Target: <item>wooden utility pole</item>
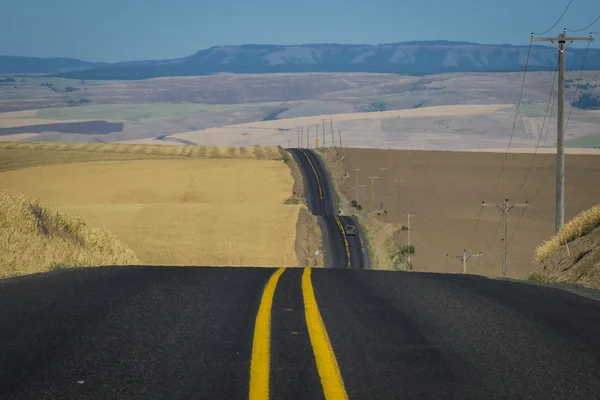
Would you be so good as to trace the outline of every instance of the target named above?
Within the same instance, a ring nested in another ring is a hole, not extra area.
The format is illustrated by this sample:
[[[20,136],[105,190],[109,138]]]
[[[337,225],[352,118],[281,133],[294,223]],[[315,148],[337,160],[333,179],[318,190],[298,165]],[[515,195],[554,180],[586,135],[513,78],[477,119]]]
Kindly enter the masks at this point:
[[[300,147],[300,127],[297,127],[297,145],[299,149]]]
[[[343,147],[342,143],[342,139],[341,130],[337,131],[339,132],[339,136],[340,148]]]
[[[408,263],[409,269],[411,266],[411,217],[417,216],[409,213],[407,214],[408,222],[408,228],[407,226],[408,232]]]
[[[383,172],[382,184],[380,186],[380,209],[383,210],[383,195],[385,183],[385,172],[387,168],[383,167],[382,167],[378,169]]]
[[[374,205],[375,205],[374,200],[374,180],[379,178],[375,176],[370,176],[372,177],[368,177],[368,179],[371,179],[371,185],[372,191],[371,189],[372,195],[372,204],[373,208],[375,208]]]
[[[494,204],[486,204],[485,202],[481,202],[483,207],[496,207],[503,212],[504,231],[503,248],[502,278],[506,278],[507,271],[508,253],[508,213],[515,207],[528,207],[529,205],[527,201],[525,203],[517,204],[509,204],[507,198],[502,205]]]
[[[564,92],[565,52],[568,47],[567,42],[570,44],[575,41],[593,41],[594,39],[592,32],[588,38],[578,37],[566,37],[566,28],[563,33],[558,35],[558,37],[534,38],[533,32],[531,35],[531,42],[544,41],[557,42],[558,56],[558,102],[557,125],[557,164],[556,187],[556,214],[555,218],[556,222],[555,228],[557,232],[561,229],[564,224],[564,182],[565,178],[564,173],[565,169],[564,162]]]
[[[332,139],[332,146],[335,147],[335,139],[334,137],[333,122],[331,117],[330,120],[331,133]]]
[[[461,273],[466,274],[467,272],[467,261],[472,257],[478,257],[482,255],[482,253],[480,252],[476,254],[472,254],[468,255],[466,249],[464,249],[462,255],[460,256],[449,256],[447,253],[446,256],[448,258],[454,258],[461,259],[463,267],[463,272]]]
[[[307,148],[311,149],[310,148],[310,135],[309,130],[310,132],[310,128],[311,127],[307,126]]]
[[[323,119],[322,124],[322,134],[323,142],[323,146],[325,146],[325,119]]]

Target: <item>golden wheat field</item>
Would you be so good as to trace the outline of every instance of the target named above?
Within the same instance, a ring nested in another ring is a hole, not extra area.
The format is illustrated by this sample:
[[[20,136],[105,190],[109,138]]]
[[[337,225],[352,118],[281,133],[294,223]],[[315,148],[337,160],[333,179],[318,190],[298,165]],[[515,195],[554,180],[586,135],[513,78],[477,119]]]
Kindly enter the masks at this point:
[[[100,145],[99,151],[76,149],[71,145],[51,149],[39,148],[25,148],[24,144],[14,144],[10,149],[0,147],[0,187],[22,192],[31,198],[38,199],[59,210],[83,217],[91,227],[105,227],[134,251],[142,264],[239,266],[260,265],[272,266],[297,265],[295,250],[296,223],[301,206],[283,203],[292,194],[293,180],[277,148],[205,148],[205,152],[194,146],[144,146]],[[58,164],[51,158],[43,160],[50,152],[63,155],[63,162]],[[113,161],[111,157],[130,157],[157,159]],[[86,153],[91,160],[97,157],[111,161],[80,162]],[[5,162],[5,155],[15,151],[12,162]],[[181,152],[195,151],[195,156],[182,156]],[[23,168],[27,163],[24,159],[37,166]],[[161,150],[179,154],[158,154]],[[154,149],[163,147],[174,148],[166,150]],[[213,155],[213,159],[199,158]]]

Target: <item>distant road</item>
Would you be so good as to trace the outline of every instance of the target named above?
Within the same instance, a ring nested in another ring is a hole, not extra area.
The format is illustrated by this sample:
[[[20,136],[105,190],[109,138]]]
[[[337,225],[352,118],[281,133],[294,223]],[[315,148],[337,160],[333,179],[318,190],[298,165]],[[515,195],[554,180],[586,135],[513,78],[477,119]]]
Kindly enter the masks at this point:
[[[323,231],[326,266],[333,268],[364,269],[368,268],[369,262],[366,249],[366,241],[362,236],[359,225],[353,217],[337,215],[334,189],[327,172],[319,157],[313,151],[305,149],[289,149],[301,170],[305,184],[304,188],[309,210],[315,215],[320,217],[320,224]],[[346,227],[349,223],[356,226],[359,232],[358,236],[346,236]]]
[[[206,268],[188,267],[117,267],[77,269],[0,281],[0,399],[345,399],[360,400],[383,399],[594,399],[600,391],[600,303],[552,288],[472,276],[333,269]]]

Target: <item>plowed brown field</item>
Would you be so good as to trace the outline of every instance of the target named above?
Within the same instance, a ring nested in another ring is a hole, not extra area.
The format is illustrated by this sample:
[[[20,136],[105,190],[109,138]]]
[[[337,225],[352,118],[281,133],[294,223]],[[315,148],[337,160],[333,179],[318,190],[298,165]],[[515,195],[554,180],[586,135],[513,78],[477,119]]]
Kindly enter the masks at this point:
[[[383,207],[389,214],[378,217],[387,222],[398,221],[400,213],[402,223],[406,226],[408,212],[416,216],[412,219],[411,240],[416,248],[416,254],[412,259],[414,271],[461,273],[462,265],[459,259],[446,258],[446,254],[458,257],[466,247],[472,253],[483,252],[482,257],[469,259],[467,272],[489,276],[501,276],[503,228],[500,224],[502,212],[494,207],[481,208],[481,202],[501,204],[506,197],[512,203],[530,202],[530,206],[524,215],[524,209],[516,208],[509,213],[508,237],[509,241],[508,276],[518,278],[526,276],[535,266],[533,249],[554,234],[555,196],[555,155],[538,156],[530,170],[533,154],[509,154],[503,174],[494,192],[494,187],[505,159],[505,154],[490,153],[353,149],[341,149],[348,177],[345,192],[351,200],[355,198],[355,168],[360,168],[359,185],[369,184],[364,189],[365,199],[359,200],[368,211],[381,206],[380,188],[383,184]],[[598,203],[600,198],[600,155],[566,155],[566,220]],[[373,202],[369,176],[376,176]],[[401,185],[400,197],[394,179],[405,180]],[[384,180],[380,167],[387,167]]]

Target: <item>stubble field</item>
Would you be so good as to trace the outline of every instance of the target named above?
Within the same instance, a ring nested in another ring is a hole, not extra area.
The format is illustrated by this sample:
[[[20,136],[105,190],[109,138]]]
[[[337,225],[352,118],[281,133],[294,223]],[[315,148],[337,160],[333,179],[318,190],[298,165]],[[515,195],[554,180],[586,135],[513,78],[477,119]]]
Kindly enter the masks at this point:
[[[145,152],[118,152],[105,145],[98,145],[96,151],[73,150],[74,143],[60,149],[44,150],[45,144],[36,150],[35,145],[13,144],[11,148],[0,148],[0,187],[24,193],[31,198],[38,199],[53,208],[83,217],[90,226],[106,228],[134,251],[143,264],[168,265],[263,266],[298,265],[295,250],[296,224],[302,205],[284,204],[291,194],[294,182],[287,166],[273,154],[268,153],[271,149],[263,149],[262,159],[227,158],[207,159],[170,155],[175,159],[160,159],[161,155],[153,152],[165,146],[144,146]],[[179,151],[183,151],[185,146],[167,146]],[[95,157],[106,161],[92,161]],[[227,157],[226,151],[220,156]]]
[[[381,195],[380,190],[383,184],[383,208],[389,212],[378,217],[383,221],[407,223],[407,212],[416,215],[411,220],[411,240],[417,249],[412,261],[415,271],[460,273],[463,269],[460,260],[445,255],[460,256],[464,248],[471,253],[483,252],[481,257],[471,258],[468,263],[468,272],[488,276],[501,276],[503,229],[499,225],[502,213],[494,207],[481,208],[481,202],[500,205],[507,197],[511,203],[531,203],[527,209],[515,208],[509,214],[508,234],[509,238],[508,277],[523,278],[535,268],[534,249],[554,234],[555,196],[555,155],[538,156],[530,170],[533,154],[509,154],[503,174],[495,191],[494,187],[505,159],[505,154],[493,153],[387,150],[349,149],[343,148],[341,152],[348,175],[344,191],[349,200],[355,198],[356,167],[362,169],[359,173],[359,185],[369,185],[364,188],[364,200],[361,195],[360,202],[368,210],[380,209]],[[566,155],[566,220],[598,203],[600,196],[600,155]],[[374,184],[374,203],[372,200],[370,175],[379,177]],[[381,167],[387,167],[384,177]],[[397,180],[406,180],[398,186]],[[406,240],[406,231],[400,235]]]

